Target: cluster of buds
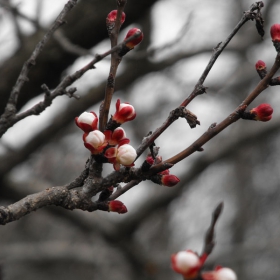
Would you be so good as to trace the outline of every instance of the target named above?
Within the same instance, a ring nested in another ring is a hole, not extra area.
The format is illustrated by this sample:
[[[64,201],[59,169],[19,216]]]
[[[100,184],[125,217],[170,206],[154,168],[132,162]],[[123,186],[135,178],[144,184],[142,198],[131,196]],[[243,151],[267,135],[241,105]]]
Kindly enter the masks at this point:
[[[171,265],[173,270],[183,276],[185,280],[196,279],[201,273],[201,278],[204,280],[237,280],[237,277],[235,273],[232,269],[219,266],[216,267],[214,271],[200,272],[208,256],[204,253],[200,258],[197,254],[190,250],[182,251],[172,255],[171,258]]]
[[[273,43],[275,48],[278,53],[280,52],[280,24],[275,24],[271,26],[270,32],[272,40]]]
[[[83,112],[80,116],[75,118],[75,121],[78,127],[84,131],[83,137],[84,145],[93,155],[104,155],[108,162],[112,163],[115,170],[119,170],[121,165],[128,167],[133,166],[133,163],[137,155],[135,149],[129,144],[130,140],[126,136],[126,134],[123,128],[119,127],[122,123],[132,120],[136,117],[135,109],[130,104],[126,103],[120,103],[120,100],[118,100],[116,106],[116,112],[112,118],[111,117],[111,122],[114,122],[114,128],[109,129],[104,131],[104,133],[97,129],[98,119],[97,115],[93,112]]]
[[[140,29],[136,28],[131,28],[128,32],[124,40],[125,41],[131,37],[133,36],[136,38],[133,38],[124,44],[119,52],[119,56],[123,56],[132,49],[139,44],[140,44],[143,39],[143,33]],[[106,19],[106,24],[109,36],[111,36],[113,30],[115,26],[117,18],[117,14],[118,14],[117,10],[112,10],[108,15]],[[120,22],[120,26],[124,23],[126,16],[124,12],[122,12]]]
[[[180,182],[180,179],[176,176],[170,173],[169,169],[165,169],[167,170],[162,171],[151,177],[151,181],[152,181],[157,184],[163,185],[168,187],[172,187],[176,185]],[[142,166],[142,170],[148,170],[154,163],[157,164],[161,162],[162,160],[160,156],[157,156],[155,161],[152,157],[153,156],[147,156],[147,157]]]
[[[246,111],[242,113],[242,118],[244,119],[260,121],[265,122],[269,121],[272,117],[273,109],[270,104],[269,104],[263,103],[265,104],[260,104],[260,105],[254,108],[249,111]]]

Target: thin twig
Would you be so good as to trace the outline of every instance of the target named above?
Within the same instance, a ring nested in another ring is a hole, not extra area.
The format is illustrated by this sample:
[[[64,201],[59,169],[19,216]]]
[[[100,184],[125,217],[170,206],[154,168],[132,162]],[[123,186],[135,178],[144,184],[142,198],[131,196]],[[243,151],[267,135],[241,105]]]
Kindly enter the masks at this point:
[[[203,250],[202,255],[204,254],[209,255],[212,251],[215,245],[215,239],[214,241],[215,235],[215,227],[216,223],[222,212],[223,208],[223,202],[221,202],[215,209],[213,212],[210,226],[207,231],[205,237],[204,246]]]
[[[193,91],[189,96],[180,106],[186,107],[194,98],[200,94],[204,93],[207,89],[202,85],[208,75],[214,64],[219,56],[231,40],[242,26],[249,20],[253,18],[252,11],[246,11],[238,23],[228,37],[223,43],[219,43],[217,47],[215,48],[208,64],[202,74],[195,87]],[[138,157],[164,132],[175,120],[169,118],[164,122],[162,126],[158,128],[146,139],[144,145],[143,143],[138,147],[137,152]]]
[[[48,93],[49,94],[45,94],[44,100],[35,105],[31,108],[10,118],[7,118],[3,115],[0,120],[0,137],[11,127],[16,123],[25,118],[32,115],[38,115],[51,105],[53,100],[58,96],[62,95],[67,94],[66,88],[73,84],[74,82],[80,78],[88,71],[95,68],[94,65],[109,55],[120,50],[125,44],[136,38],[140,34],[135,34],[113,48],[107,51],[102,54],[96,54],[93,60],[92,60],[86,65],[79,70],[72,74],[65,77],[62,81],[52,93],[47,89]],[[46,85],[42,85],[43,89],[45,93],[46,93]],[[73,93],[71,97],[77,97]]]
[[[109,198],[108,200],[114,200],[132,188],[140,183],[143,180],[133,180],[131,181],[127,184],[121,188],[117,189]]]
[[[196,151],[200,148],[211,139],[230,125],[235,122],[241,118],[241,114],[252,101],[263,91],[269,86],[270,81],[280,67],[280,53],[278,53],[276,57],[275,62],[273,66],[270,71],[263,80],[261,80],[254,90],[250,93],[246,99],[225,119],[220,123],[212,126],[201,136],[187,148],[173,157],[166,160],[159,164],[152,167],[151,169],[160,170],[160,166],[164,163],[168,163],[175,164],[179,162],[187,157]]]
[[[76,4],[78,0],[70,0],[65,6],[55,21],[39,43],[36,46],[32,54],[28,60],[24,64],[19,76],[13,89],[11,93],[7,104],[4,112],[0,119],[0,127],[6,127],[9,120],[14,118],[17,110],[16,105],[17,107],[17,101],[21,90],[24,84],[29,80],[28,75],[30,70],[36,63],[36,59],[43,49],[46,43],[48,42],[55,30],[65,23],[65,18],[68,13]]]
[[[111,56],[111,62],[109,74],[105,90],[105,94],[104,101],[101,106],[100,110],[99,123],[99,130],[103,132],[105,130],[108,120],[108,116],[110,108],[111,101],[115,88],[115,79],[118,67],[121,61],[122,57],[116,52],[114,52]],[[117,1],[118,6],[117,9],[117,16],[114,28],[112,30],[109,34],[109,35],[111,42],[111,48],[113,48],[117,45],[119,32],[121,25],[121,19],[125,4],[126,4],[126,0],[122,0],[124,1]]]

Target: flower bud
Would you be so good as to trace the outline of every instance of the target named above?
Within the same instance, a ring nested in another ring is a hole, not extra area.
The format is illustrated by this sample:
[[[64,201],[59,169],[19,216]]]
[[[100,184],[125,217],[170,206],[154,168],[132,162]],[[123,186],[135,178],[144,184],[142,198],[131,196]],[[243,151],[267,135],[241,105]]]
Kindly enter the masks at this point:
[[[174,253],[171,257],[171,261],[172,269],[176,272],[183,275],[185,279],[190,279],[195,278],[202,265],[199,258],[194,252],[190,251],[182,251],[175,254]]]
[[[147,172],[151,167],[154,163],[154,161],[153,157],[149,155],[150,156],[147,156],[141,167],[142,171]]]
[[[280,42],[280,24],[274,24],[273,26],[272,24],[270,31],[271,37],[273,42]]]
[[[111,212],[116,212],[120,214],[123,214],[127,212],[127,209],[125,205],[120,201],[117,200],[113,200],[108,203],[108,205],[109,209],[107,209]]]
[[[124,40],[125,40],[132,36],[137,32],[141,33],[140,34],[138,37],[132,40],[127,43],[126,44],[126,48],[127,46],[130,50],[132,49],[137,45],[143,40],[143,33],[140,29],[136,28],[133,28],[129,30]]]
[[[260,60],[259,59],[255,65],[255,67],[261,79],[263,79],[266,75],[267,74],[266,65],[264,61]]]
[[[116,21],[117,15],[117,10],[112,10],[108,15],[106,19],[106,23],[108,24],[113,23]],[[122,12],[121,20],[121,24],[123,24],[125,20],[126,16],[124,12]]]
[[[271,26],[270,32],[272,40],[272,41],[277,52],[280,52],[280,24],[275,24]]]
[[[89,112],[85,112],[80,115],[80,116],[75,118],[76,125],[83,130],[83,131],[87,133],[89,132],[97,129],[98,118],[96,114],[93,112],[87,113]]]
[[[107,157],[109,162],[113,163],[114,168],[115,170],[119,170],[120,168],[120,164],[125,165],[123,166],[129,167],[134,165],[133,163],[136,158],[137,154],[135,149],[130,145],[126,144],[124,144],[118,147],[119,148],[114,147],[107,149],[105,153],[105,157]]]
[[[269,105],[271,104],[260,104],[259,106],[250,110],[250,113],[253,114],[253,119],[259,121],[265,122],[270,120],[272,118],[273,108]]]
[[[113,131],[109,130],[104,131],[105,137],[106,135],[106,140],[108,141],[109,145],[116,146],[114,145],[119,145],[121,141],[124,142],[124,139],[126,143],[124,144],[128,144],[130,141],[127,137],[126,139],[126,134],[123,128],[119,127],[112,132]]]
[[[147,156],[146,158],[146,162],[151,166],[154,164],[154,160],[152,156]]]
[[[255,65],[255,67],[257,71],[260,70],[266,69],[266,65],[264,61],[260,60],[259,59]]]
[[[116,121],[117,123],[121,124],[128,121],[132,120],[136,117],[136,113],[134,107],[128,103],[120,103],[120,102],[119,98],[116,103],[116,112],[113,116],[112,119]]]
[[[104,148],[108,145],[107,141],[105,141],[105,136],[102,132],[98,130],[94,130],[88,134],[84,134],[83,138],[85,147],[90,150],[92,154],[97,154],[102,152]]]
[[[163,175],[161,178],[161,183],[166,186],[168,187],[172,187],[176,185],[176,184],[180,182],[180,179],[174,175]]]
[[[235,273],[232,269],[219,266],[217,266],[214,271],[211,271],[202,273],[202,279],[205,280],[237,280],[237,277]]]

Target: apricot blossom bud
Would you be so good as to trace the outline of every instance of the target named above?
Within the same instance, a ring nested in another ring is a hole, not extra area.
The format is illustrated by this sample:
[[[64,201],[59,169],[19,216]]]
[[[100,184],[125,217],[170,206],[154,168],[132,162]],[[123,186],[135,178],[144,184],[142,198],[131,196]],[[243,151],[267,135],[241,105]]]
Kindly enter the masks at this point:
[[[113,200],[108,203],[108,210],[111,212],[116,212],[120,214],[123,214],[127,212],[127,209],[125,205],[120,201],[116,200]]]
[[[194,252],[187,250],[189,251],[182,251],[172,255],[171,257],[171,261],[172,269],[176,272],[183,275],[186,280],[191,279],[196,277],[202,265],[202,264],[198,256]]]
[[[97,154],[102,152],[104,148],[108,145],[107,141],[105,140],[105,136],[102,132],[98,130],[94,130],[87,134],[84,134],[83,137],[85,147],[90,150],[92,154]]]
[[[142,41],[144,36],[143,37],[143,33],[140,29],[136,28],[133,28],[129,30],[124,40],[125,40],[136,34],[136,32],[139,32],[140,34],[139,36],[132,40],[126,43],[126,48],[127,46],[130,50],[132,49]]]
[[[117,17],[117,10],[112,10],[108,15],[106,19],[106,23],[108,24],[110,23],[114,23],[116,21]],[[125,20],[126,16],[124,12],[122,12],[121,20],[121,24],[123,24]]]
[[[260,60],[259,59],[255,65],[255,67],[257,71],[260,70],[266,69],[266,65],[264,61]]]
[[[270,32],[272,40],[272,41],[277,52],[280,52],[280,24],[275,24],[271,26]]]
[[[106,140],[108,141],[109,145],[116,146],[114,145],[119,145],[121,141],[124,142],[124,139],[126,143],[124,144],[128,144],[130,141],[127,137],[126,139],[126,134],[123,128],[119,127],[112,132],[113,131],[109,130],[104,131],[105,137],[106,135]]]
[[[152,156],[148,156],[146,157],[146,161],[149,165],[153,165],[154,164],[154,160]]]
[[[161,179],[161,183],[164,185],[168,187],[172,187],[176,185],[176,184],[180,182],[180,179],[174,175],[166,174],[167,175],[162,175]],[[162,171],[165,173],[170,173],[168,172]]]
[[[97,129],[98,118],[97,115],[93,112],[87,113],[89,112],[85,112],[80,115],[80,116],[75,118],[75,122],[77,126],[83,130],[83,131],[87,133],[89,132]]]
[[[280,42],[280,24],[274,24],[273,26],[272,24],[270,31],[271,37],[273,42]]]
[[[116,103],[116,112],[113,116],[112,119],[116,121],[117,123],[121,124],[134,119],[136,117],[136,113],[134,107],[128,103],[120,103],[120,102],[119,98]]]
[[[257,107],[250,110],[250,113],[253,114],[253,119],[259,121],[265,122],[270,120],[272,117],[273,109],[270,104],[264,104],[266,103],[262,104],[261,104]]]
[[[114,168],[115,170],[119,170],[120,168],[120,164],[124,166],[129,167],[134,165],[133,163],[136,158],[137,154],[136,151],[131,145],[127,144],[123,144],[117,148],[116,147],[112,147],[106,150],[105,155],[105,157],[107,157],[109,162],[113,163]]]
[[[214,271],[211,271],[202,273],[202,279],[205,280],[237,280],[237,277],[235,273],[232,269],[224,267],[218,266],[217,266]]]

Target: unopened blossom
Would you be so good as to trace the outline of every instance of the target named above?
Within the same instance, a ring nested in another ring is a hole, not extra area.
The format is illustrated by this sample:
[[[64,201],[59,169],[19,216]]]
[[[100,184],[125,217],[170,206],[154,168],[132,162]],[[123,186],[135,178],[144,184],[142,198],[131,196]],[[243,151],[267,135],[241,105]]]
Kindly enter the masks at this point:
[[[108,159],[109,162],[113,163],[114,168],[115,170],[119,170],[121,165],[128,167],[135,165],[133,163],[136,158],[137,154],[136,151],[131,145],[127,144],[123,144],[123,145],[116,147],[112,147],[106,150],[105,155]]]
[[[108,130],[104,131],[105,137],[106,135],[106,140],[108,141],[109,145],[115,146],[120,144],[121,140],[123,143],[124,139],[126,143],[124,144],[128,144],[130,141],[127,137],[126,139],[126,134],[123,128],[119,127],[114,130],[115,131]]]
[[[129,47],[127,48],[132,49],[142,41],[144,36],[142,31],[140,29],[136,28],[133,28],[129,30],[124,40],[128,39],[129,38],[138,32],[141,34],[136,38],[126,43],[126,47]]]
[[[134,107],[128,103],[120,103],[120,102],[119,98],[116,103],[116,111],[112,118],[115,121],[120,124],[132,120],[136,117],[136,113]]]
[[[112,10],[108,15],[106,19],[107,26],[109,24],[115,23],[114,22],[116,21],[117,17],[117,10]],[[123,24],[125,20],[126,16],[124,12],[122,12],[121,20],[121,24]]]
[[[89,132],[97,129],[98,118],[97,115],[93,112],[85,112],[80,115],[80,116],[75,118],[76,125],[80,128],[85,132],[87,133]]]
[[[188,280],[197,277],[198,273],[200,270],[206,259],[207,255],[203,255],[201,258],[196,254],[193,252],[189,250],[185,251],[182,251],[172,255],[171,258],[172,269],[176,272],[183,275],[184,279]]]
[[[162,172],[167,173],[166,175],[162,175],[161,179],[161,183],[166,186],[168,187],[172,187],[176,185],[176,184],[180,182],[180,180],[177,176],[170,174],[169,173],[169,172],[165,170],[165,171]]]
[[[266,65],[264,61],[260,60],[259,59],[255,65],[256,70],[261,70],[266,69]]]
[[[272,117],[273,109],[270,104],[269,104],[263,103],[265,104],[261,104],[257,107],[250,110],[250,113],[254,115],[253,118],[255,120],[264,122],[269,121]]]
[[[92,154],[97,154],[102,152],[103,150],[108,144],[106,141],[105,136],[102,132],[98,130],[94,130],[87,134],[84,134],[83,137],[85,147],[90,150]]]
[[[108,210],[111,212],[116,212],[120,214],[123,214],[127,212],[127,209],[125,205],[120,201],[116,200],[113,200],[108,203]]]
[[[270,31],[271,37],[273,42],[280,42],[280,24],[274,24],[273,26],[272,24]]]
[[[214,271],[210,271],[202,273],[202,279],[205,280],[237,280],[237,277],[235,273],[232,269],[224,267],[218,266],[217,266]]]

